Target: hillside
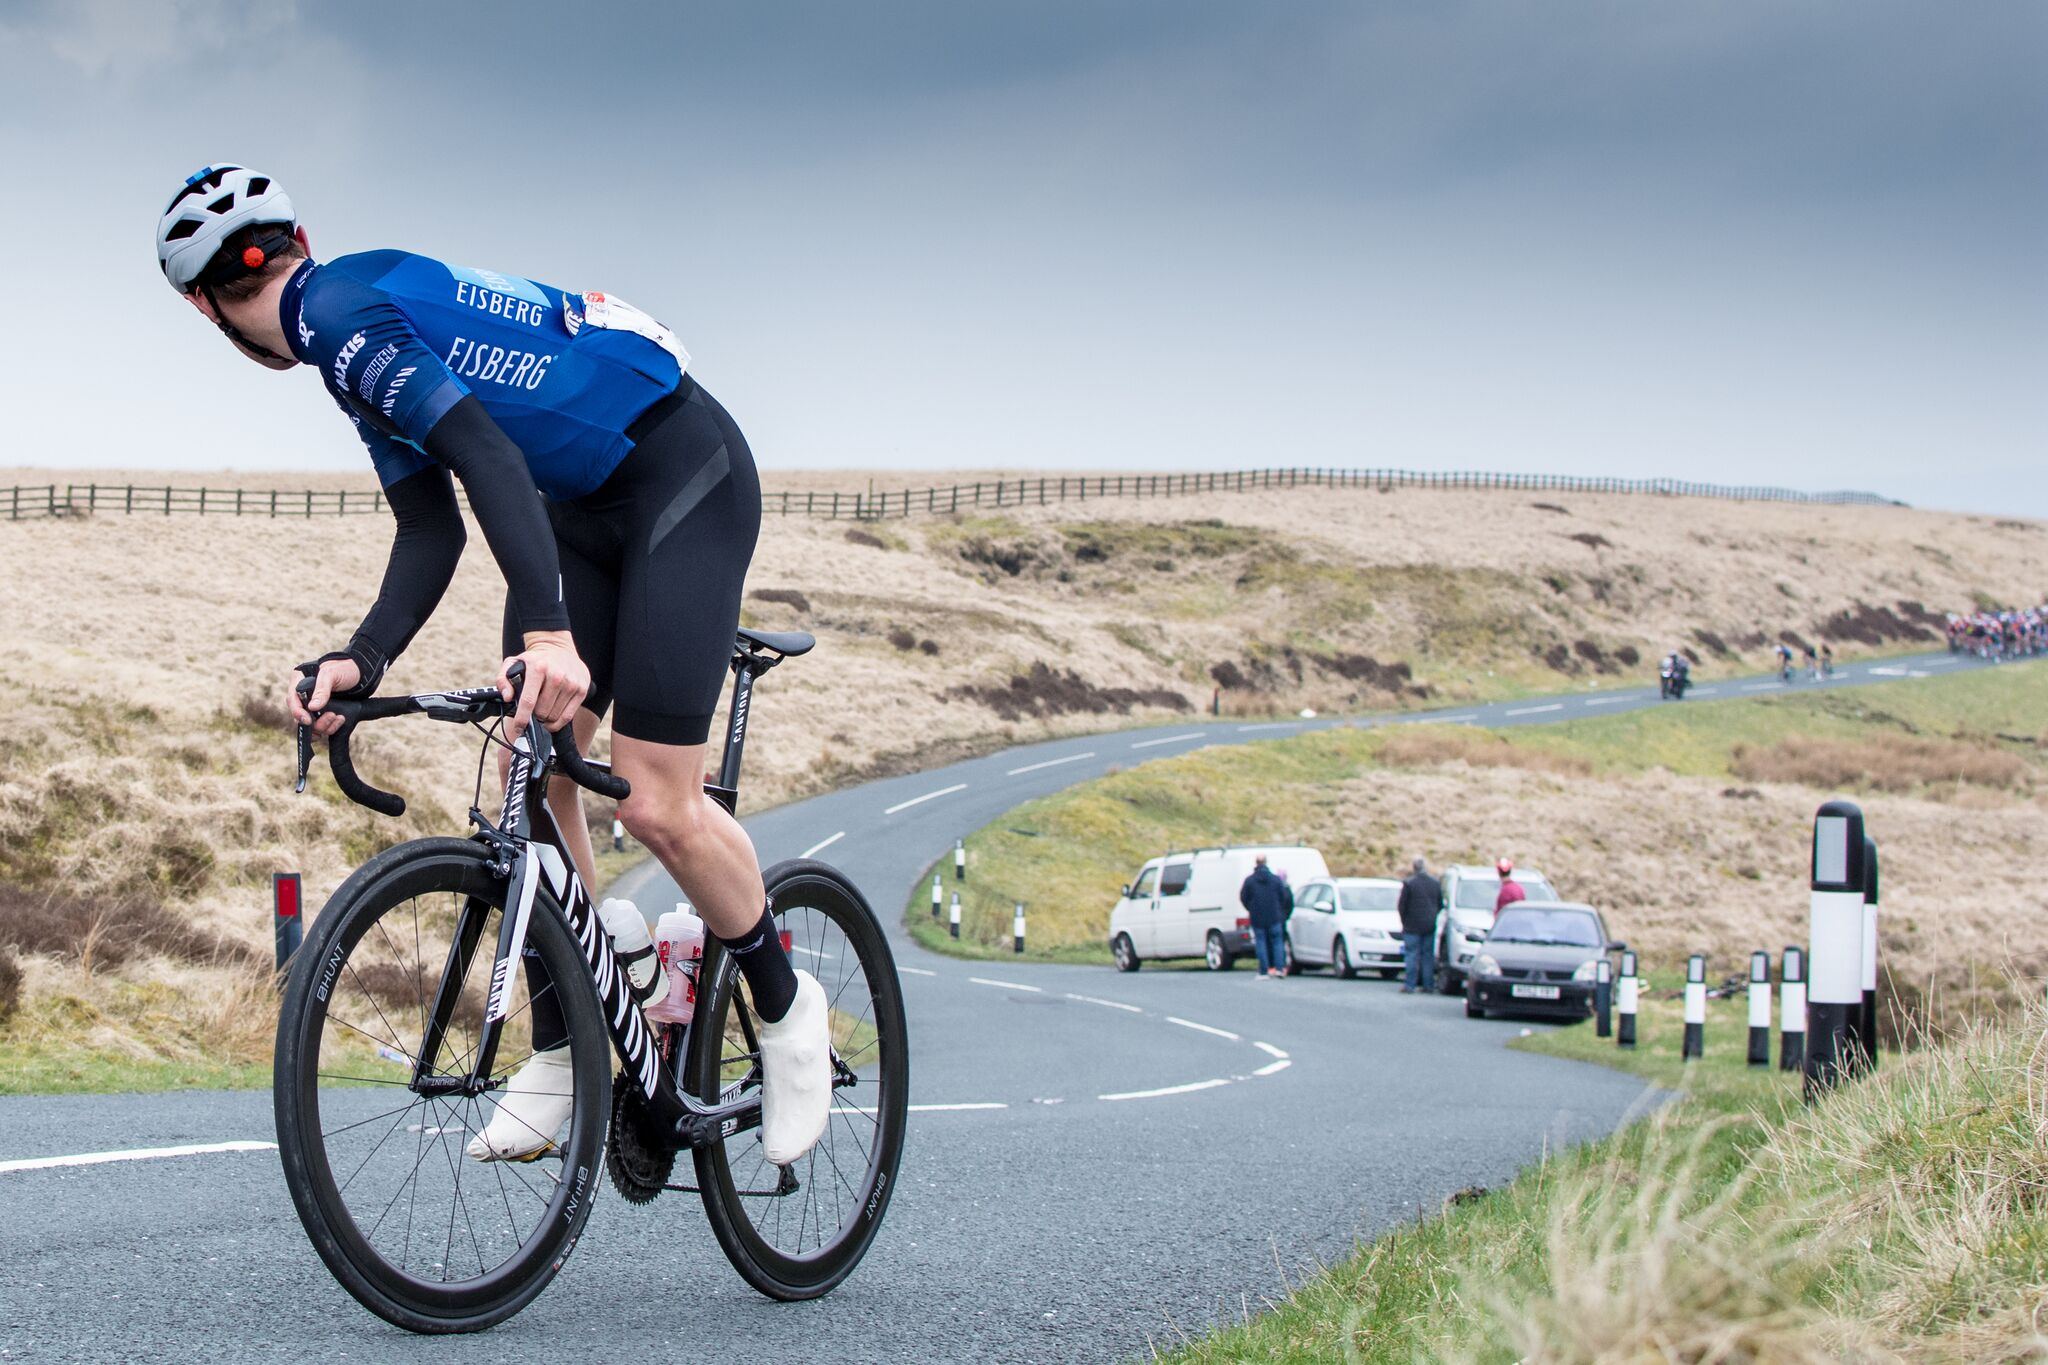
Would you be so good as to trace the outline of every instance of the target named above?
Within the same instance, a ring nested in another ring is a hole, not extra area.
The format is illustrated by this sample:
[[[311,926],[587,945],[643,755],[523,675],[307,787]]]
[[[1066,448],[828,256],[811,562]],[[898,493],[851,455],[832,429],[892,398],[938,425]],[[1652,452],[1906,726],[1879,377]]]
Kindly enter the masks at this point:
[[[750,622],[817,632],[820,650],[772,676],[759,694],[745,799],[752,808],[1003,742],[1141,721],[1208,706],[1214,689],[1231,712],[1380,708],[1646,676],[1650,656],[1684,642],[1702,657],[1701,675],[1760,662],[1778,632],[1833,637],[1843,655],[1926,643],[1929,614],[1954,604],[2033,597],[2048,580],[2048,526],[1891,508],[1821,508],[1616,496],[1306,489],[1155,501],[1112,501],[861,524],[770,518],[751,580]],[[18,947],[30,1000],[83,1002],[97,1046],[204,1054],[178,1003],[206,973],[255,971],[265,953],[267,874],[297,868],[316,906],[353,862],[389,840],[461,825],[476,754],[458,733],[425,724],[383,726],[360,745],[364,772],[413,799],[407,818],[388,822],[340,802],[327,782],[295,801],[277,697],[290,664],[341,642],[375,589],[389,532],[374,516],[314,521],[105,515],[0,525],[0,683],[15,702],[0,719],[0,924]],[[390,678],[389,689],[483,683],[494,673],[501,586],[477,535],[446,604]],[[249,486],[305,486],[304,478],[250,476]]]

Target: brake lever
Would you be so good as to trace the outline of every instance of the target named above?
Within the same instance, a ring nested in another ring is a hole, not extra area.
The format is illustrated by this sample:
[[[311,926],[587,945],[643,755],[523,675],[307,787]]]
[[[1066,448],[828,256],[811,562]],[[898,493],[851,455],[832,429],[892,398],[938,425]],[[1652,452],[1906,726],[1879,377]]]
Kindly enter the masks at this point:
[[[301,794],[305,791],[314,751],[311,726],[304,724],[296,726],[297,772],[294,794]],[[316,683],[317,665],[300,664],[297,669],[304,675],[294,687],[302,705],[308,704]]]

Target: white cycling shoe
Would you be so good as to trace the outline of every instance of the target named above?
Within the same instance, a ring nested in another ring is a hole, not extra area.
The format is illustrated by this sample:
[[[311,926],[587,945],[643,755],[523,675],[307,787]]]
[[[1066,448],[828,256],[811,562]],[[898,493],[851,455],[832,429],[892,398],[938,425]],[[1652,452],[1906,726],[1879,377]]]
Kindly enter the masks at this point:
[[[762,1113],[761,1142],[768,1161],[779,1166],[791,1164],[811,1149],[821,1138],[827,1125],[832,1095],[830,1012],[822,986],[807,971],[797,970],[797,996],[784,1018],[773,1023],[762,1021],[759,1026],[762,1078]]]
[[[533,1161],[554,1148],[556,1135],[569,1119],[573,1108],[573,1064],[568,1044],[534,1054],[511,1078],[499,1095],[495,1113],[485,1128],[467,1143],[466,1154],[475,1161]]]

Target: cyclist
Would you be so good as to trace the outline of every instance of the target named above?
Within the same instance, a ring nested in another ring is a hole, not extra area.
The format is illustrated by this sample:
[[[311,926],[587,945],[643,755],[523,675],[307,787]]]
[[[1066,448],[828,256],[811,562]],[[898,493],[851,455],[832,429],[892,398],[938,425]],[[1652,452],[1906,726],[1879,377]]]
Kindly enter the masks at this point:
[[[309,706],[287,693],[294,719],[331,736],[341,719],[317,714],[330,698],[368,696],[438,604],[454,573],[466,536],[452,481],[458,480],[508,585],[500,689],[515,657],[527,668],[512,729],[536,715],[551,730],[572,723],[585,750],[604,712],[614,708],[613,767],[633,788],[618,818],[658,858],[736,960],[760,1017],[764,1153],[777,1165],[792,1162],[822,1136],[830,1104],[829,1013],[820,983],[790,964],[766,901],[757,855],[737,821],[703,793],[708,734],[738,627],[742,584],[759,532],[760,488],[748,445],[729,415],[687,372],[687,353],[667,328],[618,300],[386,249],[316,263],[288,196],[272,177],[238,165],[210,165],[184,180],[158,221],[157,248],[165,278],[245,356],[273,370],[311,365],[366,444],[398,526],[379,595],[345,647],[319,658]],[[534,1053],[508,1081],[492,1119],[468,1146],[476,1160],[531,1160],[545,1153],[572,1109],[569,1051],[559,1009],[535,957],[527,957]],[[589,834],[575,786],[558,779],[547,798],[586,884],[595,884]]]
[[[1792,675],[1793,654],[1788,645],[1781,640],[1774,649],[1779,662],[1779,677],[1781,682],[1789,682]]]
[[[1830,643],[1823,642],[1820,647],[1820,669],[1822,677],[1831,678],[1834,673],[1834,655]]]
[[[1803,663],[1810,681],[1818,681],[1820,676],[1819,660],[1814,646],[1810,643],[1803,643],[1802,648]]]

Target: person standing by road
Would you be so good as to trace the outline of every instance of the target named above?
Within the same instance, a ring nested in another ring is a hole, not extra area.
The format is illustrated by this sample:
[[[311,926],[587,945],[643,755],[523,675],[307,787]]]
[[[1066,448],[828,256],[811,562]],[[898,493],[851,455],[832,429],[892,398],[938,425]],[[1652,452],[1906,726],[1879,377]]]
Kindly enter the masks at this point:
[[[1442,907],[1442,888],[1440,882],[1429,874],[1425,857],[1414,858],[1412,875],[1403,882],[1397,903],[1402,932],[1404,971],[1401,993],[1414,993],[1418,987],[1426,993],[1435,990],[1435,954],[1433,942],[1437,919]]]
[[[1503,857],[1496,862],[1501,884],[1496,900],[1494,911],[1495,919],[1509,905],[1526,899],[1526,890],[1512,879],[1514,864],[1511,859]]]
[[[1253,873],[1241,884],[1240,903],[1249,913],[1258,968],[1264,976],[1278,978],[1284,976],[1285,956],[1285,924],[1294,907],[1293,895],[1286,882],[1272,872],[1264,854],[1257,854]]]

